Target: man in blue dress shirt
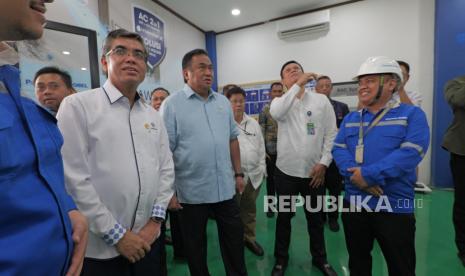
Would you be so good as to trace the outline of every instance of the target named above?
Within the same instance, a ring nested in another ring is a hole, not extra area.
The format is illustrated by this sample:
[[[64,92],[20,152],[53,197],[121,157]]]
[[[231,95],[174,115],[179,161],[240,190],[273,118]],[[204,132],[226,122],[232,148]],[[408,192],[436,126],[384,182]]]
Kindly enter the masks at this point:
[[[14,67],[0,60],[0,186],[2,190],[0,194],[0,271],[0,275],[66,275],[80,275],[87,238],[87,223],[85,218],[78,212],[71,198],[66,192],[64,186],[63,168],[60,150],[63,141],[53,116],[30,100],[20,95],[20,86],[19,71]],[[52,0],[14,0],[16,1],[0,1],[0,41],[10,40],[38,39],[42,34],[44,21],[45,3]],[[4,50],[4,44],[0,42],[0,51]]]
[[[244,186],[244,175],[241,171],[239,143],[237,137],[239,135],[228,99],[211,89],[213,78],[213,67],[206,51],[199,49],[188,52],[184,57],[182,63],[184,80],[186,84],[182,90],[169,97],[162,105],[162,112],[168,134],[175,167],[175,187],[177,198],[181,205],[180,218],[181,227],[190,231],[183,231],[189,267],[191,275],[209,275],[207,264],[206,228],[209,211],[213,212],[217,223],[220,242],[220,246],[227,275],[247,275],[244,258],[243,227],[239,215],[239,208],[233,198],[236,191],[242,193]]]

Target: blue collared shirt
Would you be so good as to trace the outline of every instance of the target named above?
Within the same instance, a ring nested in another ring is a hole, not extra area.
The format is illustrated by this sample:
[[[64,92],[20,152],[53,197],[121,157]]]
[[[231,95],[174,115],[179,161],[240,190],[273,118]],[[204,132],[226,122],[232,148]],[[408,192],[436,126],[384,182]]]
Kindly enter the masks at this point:
[[[334,142],[333,155],[340,172],[344,176],[345,188],[345,199],[349,202],[351,196],[371,197],[367,205],[374,210],[379,203],[379,199],[358,188],[350,180],[351,174],[347,169],[353,167],[361,167],[361,174],[369,186],[378,185],[383,191],[383,196],[386,196],[394,213],[412,213],[414,209],[414,186],[416,179],[416,174],[415,170],[427,151],[429,143],[429,128],[425,114],[419,107],[403,104],[394,107],[383,116],[379,123],[367,133],[363,140],[364,147],[362,164],[356,164],[355,155],[359,137],[360,122],[362,117],[364,130],[373,121],[377,114],[373,114],[366,110],[349,113],[343,120],[338,134]]]
[[[73,248],[73,242],[71,236],[72,230],[68,212],[76,207],[70,196],[65,192],[62,160],[60,150],[63,140],[57,127],[55,118],[31,100],[20,96],[20,86],[19,71],[14,67],[6,65],[0,67],[0,186],[2,190],[0,194],[0,275],[64,275],[67,271]]]
[[[239,133],[234,120],[230,104],[226,97],[211,90],[206,100],[193,91],[189,86],[185,84],[184,89],[167,98],[163,104],[161,110],[167,130],[175,167],[175,184],[178,200],[182,203],[194,204],[213,203],[231,199],[235,193],[235,184],[230,153],[230,141],[236,139]]]

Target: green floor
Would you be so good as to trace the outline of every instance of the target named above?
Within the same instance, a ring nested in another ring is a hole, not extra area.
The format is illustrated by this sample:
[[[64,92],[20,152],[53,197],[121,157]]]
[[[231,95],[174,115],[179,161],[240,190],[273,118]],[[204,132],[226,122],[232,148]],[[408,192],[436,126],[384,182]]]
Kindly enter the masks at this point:
[[[434,190],[432,194],[425,195],[417,194],[417,207],[422,204],[421,208],[416,208],[416,246],[417,262],[416,275],[446,276],[465,275],[465,269],[457,258],[451,216],[453,192],[447,191]],[[263,247],[265,251],[265,257],[257,257],[246,249],[245,253],[246,263],[249,275],[270,275],[274,260],[273,254],[275,223],[275,218],[267,218],[263,210],[263,196],[260,196],[257,205],[257,240]],[[292,238],[290,250],[290,259],[289,264],[286,275],[322,275],[319,271],[311,266],[311,260],[308,248],[308,237],[304,215],[302,211],[298,211],[297,215],[293,220]],[[336,233],[332,232],[326,227],[325,234],[328,257],[330,263],[339,275],[349,275],[347,266],[348,258],[345,246],[344,236],[342,230]],[[215,222],[211,219],[208,224],[208,262],[211,275],[225,275],[224,269],[220,253]],[[187,264],[183,262],[173,261],[172,254],[172,247],[167,246],[168,275],[189,275]],[[379,248],[375,246],[373,253],[373,275],[377,276],[388,275],[387,268]],[[261,189],[261,195],[264,195],[265,189]]]

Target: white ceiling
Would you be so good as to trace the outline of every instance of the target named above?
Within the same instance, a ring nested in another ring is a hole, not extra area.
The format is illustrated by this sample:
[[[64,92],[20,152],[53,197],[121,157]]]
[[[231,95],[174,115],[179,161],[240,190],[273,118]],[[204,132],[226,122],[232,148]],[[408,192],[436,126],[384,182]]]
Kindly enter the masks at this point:
[[[264,22],[271,19],[327,6],[349,1],[345,0],[158,0],[163,4],[205,31],[209,31],[220,32],[256,23]],[[230,15],[233,8],[237,8],[241,10],[241,14],[237,16]]]

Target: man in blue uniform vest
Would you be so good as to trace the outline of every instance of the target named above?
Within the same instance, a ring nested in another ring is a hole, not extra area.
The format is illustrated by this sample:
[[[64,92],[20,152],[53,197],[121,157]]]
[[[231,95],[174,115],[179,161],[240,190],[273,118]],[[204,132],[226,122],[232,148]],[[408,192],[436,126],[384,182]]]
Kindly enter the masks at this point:
[[[415,275],[415,243],[414,190],[416,178],[416,168],[426,152],[429,144],[429,129],[424,112],[418,107],[397,102],[391,98],[403,80],[400,68],[396,61],[385,57],[372,57],[362,64],[356,77],[359,84],[358,93],[359,101],[365,107],[357,112],[349,113],[342,122],[339,132],[334,142],[333,157],[345,181],[344,207],[350,207],[350,211],[341,213],[349,257],[349,267],[351,275],[371,275],[372,264],[371,251],[376,239],[387,262],[389,275]]]
[[[0,60],[0,211],[0,275],[80,275],[87,239],[87,223],[85,218],[78,212],[71,198],[65,191],[62,160],[60,150],[63,141],[53,116],[30,100],[20,95],[20,82],[18,69]],[[5,1],[1,0],[0,5],[0,41],[10,40],[37,39],[43,34],[45,2],[49,3],[53,0],[25,0]]]

